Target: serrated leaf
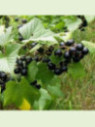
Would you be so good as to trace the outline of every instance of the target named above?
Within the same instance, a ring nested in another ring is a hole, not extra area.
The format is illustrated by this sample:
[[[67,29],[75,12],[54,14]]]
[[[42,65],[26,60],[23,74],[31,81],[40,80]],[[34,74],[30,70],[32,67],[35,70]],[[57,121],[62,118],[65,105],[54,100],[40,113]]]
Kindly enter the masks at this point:
[[[24,39],[24,42],[27,42],[31,40],[32,41],[51,41],[56,42],[56,41],[53,37],[54,33],[49,30],[44,28],[42,23],[39,19],[35,18],[31,20],[31,21],[20,28],[19,29],[20,34],[24,37],[25,41]]]
[[[86,41],[82,41],[83,44],[89,49],[90,53],[90,54],[94,54],[95,52],[95,43],[90,42]]]
[[[40,89],[40,93],[41,95],[38,101],[35,101],[34,105],[35,109],[44,110],[42,109],[47,109],[50,104],[52,100],[52,99],[48,92],[44,89]]]
[[[0,55],[0,70],[11,73],[13,73],[13,71],[15,64],[16,59],[18,55],[18,52],[21,46],[20,44],[8,44],[5,48],[5,53],[3,54],[2,52]]]
[[[63,97],[63,94],[60,87],[60,84],[58,85],[55,84],[55,86],[48,85],[47,88],[50,93],[51,94],[53,95],[51,96],[59,97]]]
[[[64,19],[66,25],[69,30],[72,31],[76,30],[80,25],[82,23],[81,19],[75,17],[74,16],[72,20],[72,18],[68,18]]]
[[[68,70],[68,74],[73,78],[76,79],[85,78],[83,77],[87,74],[86,73],[82,64],[80,63],[76,63],[74,64],[75,63],[71,64],[71,65]]]
[[[43,63],[39,63],[38,68],[38,72],[36,76],[36,79],[41,80],[43,84],[49,84],[54,76],[53,72],[48,69],[47,65]]]
[[[28,70],[28,77],[29,81],[34,81],[37,73],[38,71],[37,63],[34,61],[29,65]]]
[[[0,35],[0,45],[4,45],[10,41],[11,41],[12,37],[12,27],[10,27],[6,29],[6,31],[1,32]],[[2,29],[2,28],[1,27],[1,29]]]
[[[35,100],[39,98],[39,91],[30,85],[25,78],[21,78],[23,79],[19,82],[13,81],[9,81],[6,85],[6,89],[4,93],[4,106],[8,106],[9,105],[14,104],[18,107],[21,106],[22,102],[23,104],[23,99],[26,99],[32,106],[34,102],[34,100]]]

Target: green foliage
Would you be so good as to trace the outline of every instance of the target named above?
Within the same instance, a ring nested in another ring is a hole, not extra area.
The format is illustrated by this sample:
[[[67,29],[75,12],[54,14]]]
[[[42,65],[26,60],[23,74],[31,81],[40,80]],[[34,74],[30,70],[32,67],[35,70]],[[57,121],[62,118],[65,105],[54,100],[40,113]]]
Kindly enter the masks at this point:
[[[71,77],[75,79],[84,78],[84,77],[86,74],[86,73],[82,64],[81,63],[78,63],[70,65],[70,67],[68,71],[68,73]]]
[[[12,27],[10,27],[5,30],[4,26],[1,26],[0,29],[0,45],[4,45],[8,43],[8,42],[12,40]]]
[[[39,109],[40,110],[45,109],[49,108],[48,107],[51,103],[52,99],[48,92],[44,89],[40,89],[41,96],[40,97],[38,101],[35,101],[34,106],[35,109]]]
[[[24,98],[28,100],[31,104],[32,106],[34,102],[34,101],[39,98],[39,94],[40,95],[38,90],[34,88],[31,86],[30,85],[26,79],[25,78],[21,78],[23,79],[19,82],[13,81],[9,81],[6,86],[7,86],[6,89],[6,91],[4,93],[4,106],[10,105],[11,104],[15,104],[17,108],[20,106]]]
[[[6,87],[5,91],[1,94],[0,95],[0,100],[3,104],[4,108],[11,105],[15,105],[17,109],[21,106],[24,107],[23,104],[23,100],[25,100],[25,103],[29,103],[33,109],[39,110],[48,109],[53,105],[57,105],[57,100],[64,99],[65,93],[61,90],[63,89],[62,82],[63,78],[65,74],[60,75],[62,76],[56,76],[53,71],[49,70],[46,63],[32,61],[28,66],[28,72],[27,76],[23,76],[21,77],[20,73],[18,76],[14,75],[14,69],[16,65],[16,59],[22,56],[23,55],[28,55],[33,56],[37,54],[38,53],[37,51],[41,46],[45,46],[46,50],[50,45],[57,47],[57,44],[62,41],[66,41],[73,36],[74,36],[74,32],[72,35],[72,31],[76,30],[79,31],[78,29],[82,22],[77,16],[35,16],[38,18],[34,18],[34,16],[18,16],[19,18],[26,18],[29,22],[24,24],[20,24],[21,25],[22,25],[18,30],[17,27],[19,24],[19,22],[21,23],[21,19],[19,19],[20,21],[14,23],[14,18],[16,17],[11,16],[10,19],[10,25],[14,25],[12,27],[4,28],[0,28],[0,71],[2,71],[6,72],[12,76],[11,78],[16,78],[12,80],[14,81],[9,81],[6,83]],[[81,78],[82,79],[85,77],[86,73],[84,67],[85,66],[80,63],[76,63],[76,64],[73,63],[69,65],[68,73],[67,73],[69,77],[76,80]],[[83,44],[87,46],[92,54],[94,54],[95,50],[95,46],[92,42],[82,41]],[[62,59],[63,61],[63,56],[59,58],[52,55],[50,58],[53,63],[58,64]],[[36,89],[32,84],[31,86],[31,82],[35,81],[36,79],[41,86],[40,90]],[[33,44],[31,43],[35,42],[39,43],[34,47],[32,48],[27,47],[27,51],[22,47],[25,46],[29,44]],[[24,39],[22,41],[17,38],[19,34],[20,33]],[[69,101],[69,107],[73,107],[70,105],[72,104],[70,100]],[[93,17],[90,17],[92,18],[87,22],[92,21]],[[68,32],[65,32],[65,26],[66,28]],[[76,31],[76,36],[78,36],[78,34]],[[39,55],[42,57],[43,53]],[[68,82],[68,79],[66,79],[66,82]],[[40,21],[43,20],[43,22]]]
[[[5,53],[0,53],[0,70],[11,73],[13,73],[13,71],[15,64],[16,59],[18,55],[18,52],[21,46],[20,44],[9,44],[5,46],[3,50],[5,50],[3,52]]]

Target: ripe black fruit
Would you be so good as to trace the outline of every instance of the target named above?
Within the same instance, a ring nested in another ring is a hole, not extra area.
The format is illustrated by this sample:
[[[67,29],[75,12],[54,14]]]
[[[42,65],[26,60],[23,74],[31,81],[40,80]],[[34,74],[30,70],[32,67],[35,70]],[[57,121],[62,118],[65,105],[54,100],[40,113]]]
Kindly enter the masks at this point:
[[[71,55],[75,54],[76,50],[76,48],[75,47],[71,47],[69,50],[69,51]]]
[[[54,73],[54,74],[59,75],[62,73],[61,69],[59,68],[55,68]]]
[[[0,78],[2,79],[6,79],[7,77],[6,73],[4,72],[0,72]]]
[[[62,52],[61,49],[58,49],[53,53],[57,56],[62,56]]]
[[[35,85],[37,89],[40,89],[41,87],[41,85],[39,84],[37,84]]]
[[[62,66],[61,69],[62,72],[66,72],[67,70],[67,66]]]
[[[50,70],[51,70],[55,69],[55,64],[51,63],[53,62],[48,62],[48,66]]]
[[[26,63],[28,64],[32,61],[32,57],[31,56],[27,56],[26,59]]]
[[[64,54],[64,58],[66,59],[70,59],[70,55],[69,51],[66,51]]]
[[[20,68],[15,68],[14,71],[14,73],[18,74],[19,72],[20,74]]]
[[[44,51],[44,49],[42,47],[38,49],[39,54],[40,53],[43,53]]]
[[[85,55],[87,55],[89,52],[88,48],[84,47],[82,53]]]
[[[25,68],[24,67],[21,71],[21,73],[23,76],[27,75],[27,69]]]
[[[82,51],[84,46],[82,46],[84,45],[80,43],[76,45],[76,49],[80,51]]]
[[[23,61],[21,59],[17,59],[16,63],[19,65],[23,65]]]
[[[80,61],[80,58],[76,57],[73,57],[73,61],[76,63]]]
[[[65,44],[65,45],[70,46],[74,44],[74,41],[75,40],[72,39],[68,40]]]
[[[60,46],[65,46],[65,44],[66,43],[62,42],[61,41]]]
[[[35,86],[37,84],[37,80],[36,80],[32,82],[31,81],[31,85]]]

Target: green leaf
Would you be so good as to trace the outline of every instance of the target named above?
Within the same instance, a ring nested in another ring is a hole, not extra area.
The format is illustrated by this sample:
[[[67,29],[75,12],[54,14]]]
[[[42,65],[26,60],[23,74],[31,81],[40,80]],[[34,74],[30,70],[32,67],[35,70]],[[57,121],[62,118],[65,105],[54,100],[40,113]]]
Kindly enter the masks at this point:
[[[55,86],[48,85],[47,88],[49,92],[52,96],[59,97],[63,97],[63,94],[60,87],[60,84],[58,85],[55,84]]]
[[[85,70],[82,64],[80,63],[76,63],[74,64],[75,63],[71,64],[71,65],[68,70],[68,74],[73,78],[75,79],[84,78],[84,77],[86,74]]]
[[[49,84],[54,76],[53,72],[48,69],[47,65],[43,63],[39,63],[38,68],[38,72],[36,76],[36,79],[41,80],[43,84]]]
[[[8,42],[12,40],[12,27],[7,28],[6,30],[1,32],[0,30],[0,45],[4,45],[8,43]],[[1,26],[0,29],[2,29]]]
[[[13,71],[15,64],[16,59],[18,55],[18,52],[21,46],[20,44],[8,44],[5,48],[5,53],[3,54],[2,52],[0,55],[0,70],[11,73],[13,73]]]
[[[35,109],[44,110],[42,109],[47,109],[51,103],[52,99],[48,92],[44,89],[41,88],[40,91],[41,96],[40,97],[38,101],[35,101],[34,106]]]
[[[70,18],[68,18],[64,19],[66,25],[69,30],[72,31],[76,30],[80,25],[82,23],[81,19],[74,17]]]
[[[35,18],[31,20],[31,21],[20,28],[19,29],[20,34],[24,37],[25,41],[23,42],[27,42],[31,40],[34,41],[41,41],[39,40],[44,41],[51,41],[56,42],[56,41],[53,37],[54,33],[49,30],[44,28],[42,23],[39,19]]]
[[[91,54],[95,54],[95,43],[90,42],[86,41],[82,41],[83,44],[89,49],[90,53]]]
[[[28,70],[28,76],[27,76],[29,80],[30,81],[34,81],[36,77],[36,75],[38,71],[37,63],[34,61],[29,65]]]
[[[9,105],[14,104],[18,107],[22,104],[23,100],[24,99],[28,100],[31,105],[33,105],[34,101],[35,100],[39,98],[39,91],[30,85],[25,78],[21,78],[23,79],[19,82],[13,81],[9,81],[6,85],[6,89],[4,93],[4,106],[8,106]]]

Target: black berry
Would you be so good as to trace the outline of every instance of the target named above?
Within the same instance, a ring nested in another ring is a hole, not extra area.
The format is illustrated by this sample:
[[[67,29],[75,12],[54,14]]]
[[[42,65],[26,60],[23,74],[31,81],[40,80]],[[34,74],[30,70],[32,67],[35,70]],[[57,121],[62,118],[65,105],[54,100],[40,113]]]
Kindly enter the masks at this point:
[[[64,54],[64,58],[66,59],[70,59],[70,55],[69,51],[66,51]]]
[[[62,73],[61,69],[59,68],[55,68],[54,73],[54,74],[59,75]]]
[[[51,63],[53,62],[48,62],[48,66],[50,70],[51,70],[55,69],[55,64]]]
[[[84,45],[80,43],[76,45],[76,49],[80,51],[82,51],[84,46],[82,46]]]
[[[87,55],[89,52],[88,48],[84,47],[82,53],[85,55]]]
[[[24,67],[21,71],[21,73],[23,76],[27,75],[27,69],[25,68]]]
[[[62,56],[62,52],[61,49],[58,49],[53,53],[57,56]]]
[[[74,41],[75,40],[72,39],[68,40],[65,44],[65,45],[70,46],[74,44]]]

